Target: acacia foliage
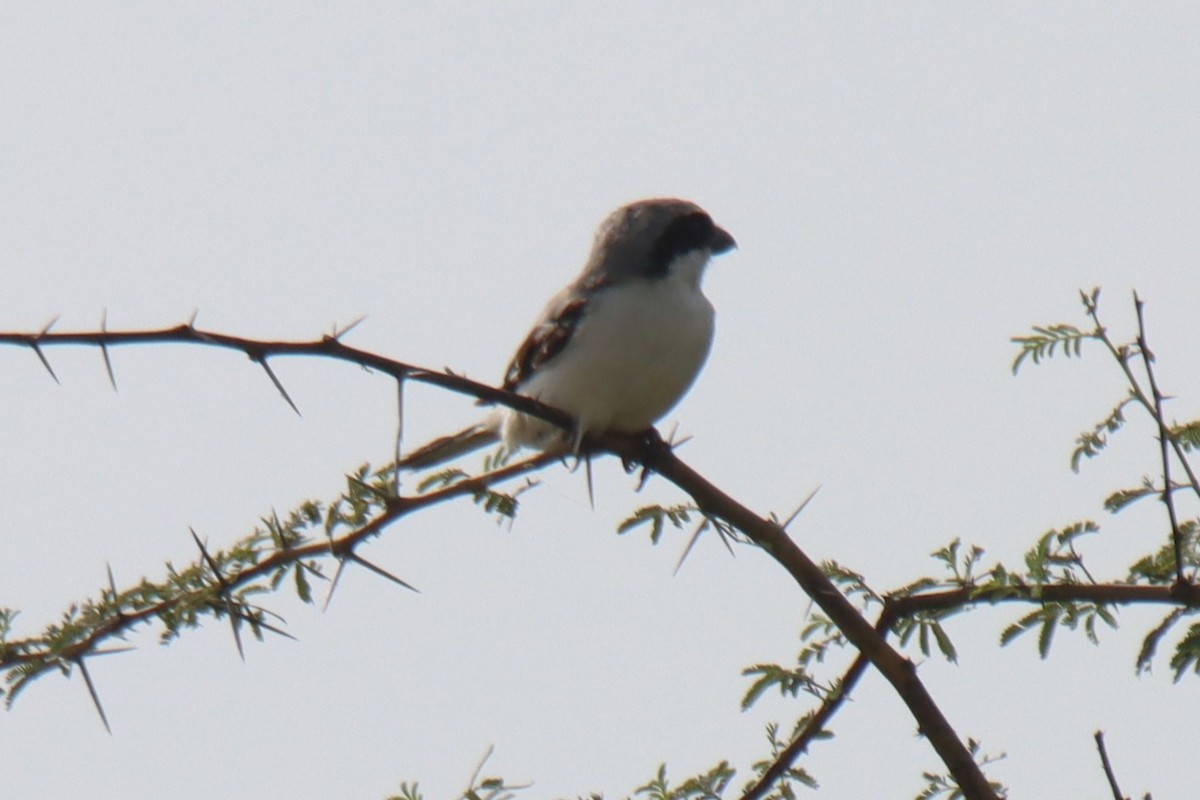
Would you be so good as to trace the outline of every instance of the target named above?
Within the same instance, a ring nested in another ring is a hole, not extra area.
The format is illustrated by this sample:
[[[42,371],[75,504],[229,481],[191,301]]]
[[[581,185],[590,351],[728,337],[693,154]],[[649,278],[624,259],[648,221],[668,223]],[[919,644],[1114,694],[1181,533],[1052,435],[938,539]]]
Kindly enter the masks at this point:
[[[877,633],[908,652],[956,661],[958,652],[943,622],[983,604],[1016,605],[1014,618],[997,633],[1001,646],[1032,637],[1041,656],[1050,657],[1059,630],[1079,631],[1098,644],[1100,629],[1117,627],[1116,609],[1125,604],[1153,604],[1164,608],[1162,619],[1145,633],[1134,669],[1147,670],[1165,646],[1175,679],[1200,672],[1200,586],[1200,520],[1182,513],[1182,498],[1200,499],[1200,485],[1191,461],[1200,445],[1200,420],[1169,420],[1146,335],[1144,304],[1134,295],[1136,333],[1126,340],[1113,339],[1099,316],[1099,290],[1080,293],[1087,326],[1059,323],[1038,326],[1012,340],[1017,348],[1012,371],[1060,357],[1080,358],[1096,347],[1120,369],[1125,385],[1106,416],[1080,433],[1069,458],[1073,470],[1101,455],[1135,412],[1149,417],[1157,428],[1161,471],[1110,494],[1103,507],[1115,515],[1144,498],[1159,499],[1166,514],[1159,546],[1135,558],[1121,576],[1097,576],[1087,567],[1087,552],[1098,543],[1099,524],[1087,518],[1036,536],[1019,564],[988,563],[983,546],[955,539],[933,553],[931,573],[886,591],[872,586],[851,567],[831,561],[819,565],[821,576]],[[212,618],[227,623],[240,652],[243,633],[289,635],[265,603],[273,593],[290,589],[305,603],[317,603],[316,582],[324,582],[326,604],[343,570],[357,565],[409,590],[413,585],[363,557],[360,547],[401,520],[436,503],[467,497],[497,519],[510,519],[518,512],[521,494],[535,485],[528,475],[558,460],[547,453],[514,462],[502,454],[487,458],[479,475],[452,468],[422,476],[410,494],[401,493],[398,463],[358,467],[346,477],[346,489],[335,498],[309,501],[283,515],[269,514],[243,536],[223,547],[211,547],[194,534],[197,556],[186,565],[166,564],[160,577],[119,588],[113,578],[90,599],[70,605],[36,636],[13,638],[14,609],[0,607],[0,665],[9,707],[34,680],[56,672],[81,675],[103,720],[104,710],[86,667],[88,659],[124,651],[123,636],[136,627],[155,626],[165,644]],[[833,738],[832,721],[867,668],[883,669],[878,658],[857,647],[862,641],[823,606],[810,615],[800,633],[800,649],[792,662],[747,665],[744,708],[773,691],[801,703],[793,721],[768,725],[763,757],[747,767],[750,779],[738,786],[736,769],[725,759],[701,773],[672,784],[665,765],[632,794],[653,800],[740,797],[790,798],[818,781],[799,762],[812,744]],[[191,323],[164,331],[0,334],[0,342],[28,347],[54,376],[46,349],[60,344],[98,345],[115,386],[109,349],[120,344],[180,341],[242,350],[258,362],[288,403],[295,407],[267,360],[278,355],[333,357],[372,367],[398,380],[419,379],[558,420],[554,411],[461,378],[401,364],[343,346],[338,333],[310,343],[263,342],[198,331]],[[775,547],[759,527],[745,524],[709,491],[674,472],[670,475],[691,497],[679,503],[638,507],[618,528],[620,535],[644,531],[656,545],[672,530],[691,534],[683,558],[702,531],[714,530],[729,547]],[[1001,796],[1004,788],[992,782],[963,785],[964,768],[944,757],[947,771],[922,771],[919,798]],[[592,443],[648,470],[674,466],[672,450],[638,450],[647,443]],[[527,789],[475,771],[464,800],[503,800]],[[995,760],[969,737],[963,747],[976,771]],[[786,519],[770,517],[762,523],[782,535],[805,503]],[[404,783],[396,800],[418,800],[419,785]]]

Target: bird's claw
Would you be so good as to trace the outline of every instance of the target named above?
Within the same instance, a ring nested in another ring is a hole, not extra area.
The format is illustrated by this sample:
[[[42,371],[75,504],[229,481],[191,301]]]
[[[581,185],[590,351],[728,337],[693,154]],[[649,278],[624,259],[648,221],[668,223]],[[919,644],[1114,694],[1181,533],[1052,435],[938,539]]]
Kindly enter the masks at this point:
[[[646,453],[659,448],[670,448],[670,444],[666,442],[655,428],[650,427],[636,435],[639,445],[637,449],[638,453]],[[623,455],[621,459],[623,467],[628,475],[632,473],[637,469],[641,468],[637,489],[643,488],[651,474],[651,470],[645,464],[645,458],[640,459],[634,455]]]

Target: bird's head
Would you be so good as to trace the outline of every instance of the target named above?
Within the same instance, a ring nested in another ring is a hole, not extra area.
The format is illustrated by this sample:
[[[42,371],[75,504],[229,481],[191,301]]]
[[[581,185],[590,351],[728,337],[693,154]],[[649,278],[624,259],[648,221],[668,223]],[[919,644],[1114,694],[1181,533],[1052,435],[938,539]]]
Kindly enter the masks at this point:
[[[724,229],[716,225],[705,211],[691,201],[669,198],[655,198],[631,203],[612,212],[598,228],[586,272],[602,276],[609,281],[633,278],[660,278],[668,275],[674,265],[684,257],[702,267],[709,256],[724,253],[736,247],[735,239]]]

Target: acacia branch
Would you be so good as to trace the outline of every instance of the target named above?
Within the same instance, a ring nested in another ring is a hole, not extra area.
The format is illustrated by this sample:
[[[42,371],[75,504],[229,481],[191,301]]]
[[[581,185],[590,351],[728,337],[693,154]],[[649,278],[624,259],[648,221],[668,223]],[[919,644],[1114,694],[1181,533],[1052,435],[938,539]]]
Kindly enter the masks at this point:
[[[1188,583],[1164,585],[1120,584],[1081,584],[1077,583],[990,587],[964,587],[888,598],[879,624],[889,630],[901,619],[922,613],[951,611],[982,604],[1024,603],[1028,604],[1086,602],[1103,605],[1161,604],[1193,608],[1200,607],[1200,585]]]
[[[968,587],[889,598],[877,623],[873,627],[813,562],[788,537],[781,526],[750,511],[701,477],[676,457],[670,447],[635,437],[612,434],[592,438],[587,444],[658,473],[689,494],[701,510],[734,526],[775,559],[825,612],[860,653],[844,675],[836,691],[827,696],[808,723],[744,797],[749,800],[762,796],[796,759],[842,705],[869,664],[875,666],[895,688],[968,799],[996,797],[974,761],[916,675],[912,664],[884,640],[899,619],[916,614],[952,610],[982,603],[1027,602],[1165,603],[1193,607],[1200,605],[1200,588],[1178,580],[1173,586],[1060,584],[1023,587]],[[436,372],[345,345],[336,334],[309,341],[265,341],[199,330],[192,323],[158,330],[51,333],[48,327],[35,334],[0,333],[0,343],[29,347],[57,381],[44,349],[58,344],[99,346],[114,387],[109,348],[132,344],[183,343],[238,351],[265,367],[277,390],[295,407],[267,363],[269,358],[291,356],[331,358],[378,371],[397,379],[399,405],[404,380],[414,380],[528,413],[567,428],[570,418],[536,401],[447,372]],[[494,484],[541,467],[557,459],[543,453],[523,462],[422,495],[401,498],[391,486],[380,515],[340,537],[280,548],[253,565],[200,590],[211,594],[211,611],[237,613],[227,608],[230,593],[289,565],[324,556],[354,560],[354,547],[404,516],[432,504],[481,491]],[[116,608],[109,619],[93,628],[87,636],[54,653],[38,649],[33,641],[9,641],[0,655],[0,668],[34,664],[46,669],[93,655],[103,642],[197,597],[183,593],[131,612]],[[1128,353],[1115,349],[1096,318],[1098,335],[1125,369],[1136,398],[1161,421],[1161,397],[1154,386],[1156,404],[1140,388],[1128,368]]]
[[[1189,461],[1179,440],[1171,434],[1163,412],[1163,401],[1165,397],[1158,388],[1153,368],[1154,356],[1147,343],[1144,315],[1144,303],[1134,292],[1134,301],[1138,330],[1135,343],[1142,359],[1150,389],[1148,395],[1130,367],[1130,360],[1133,354],[1129,345],[1118,346],[1111,340],[1099,318],[1098,305],[1098,289],[1089,294],[1081,293],[1086,312],[1097,326],[1092,336],[1102,342],[1123,371],[1133,396],[1158,425],[1165,488],[1172,486],[1167,448],[1171,448],[1188,478],[1188,484],[1196,495],[1200,498],[1200,479]],[[1172,534],[1175,547],[1177,578],[1181,583],[1184,579],[1181,562],[1181,537],[1170,492],[1164,489],[1163,501],[1167,506],[1172,526]]]
[[[1115,773],[1111,765],[1104,742],[1103,732],[1098,730],[1094,733],[1094,738],[1105,775],[1113,795],[1114,800],[1130,800],[1120,790]]]
[[[826,728],[828,722],[842,707],[872,662],[860,651],[837,684],[835,690],[827,694],[792,741],[777,755],[772,763],[754,783],[743,794],[740,800],[758,800],[766,795],[774,784],[785,775],[799,757],[807,751],[809,746]]]
[[[905,619],[927,614],[942,615],[984,603],[1055,603],[1065,605],[1089,603],[1098,607],[1148,603],[1177,606],[1176,610],[1147,637],[1139,657],[1139,666],[1149,658],[1155,642],[1169,626],[1190,610],[1200,607],[1200,587],[1186,580],[1183,570],[1183,536],[1176,517],[1172,494],[1175,489],[1190,488],[1200,497],[1200,484],[1178,438],[1170,434],[1163,411],[1164,396],[1158,386],[1153,367],[1154,357],[1147,344],[1143,302],[1134,294],[1138,328],[1135,351],[1129,346],[1115,346],[1098,315],[1098,290],[1081,294],[1086,311],[1096,325],[1088,336],[1102,342],[1123,371],[1131,390],[1130,400],[1136,400],[1154,419],[1158,427],[1163,475],[1162,498],[1167,507],[1171,527],[1176,577],[1172,585],[1136,584],[1098,584],[1028,582],[978,586],[968,581],[959,587],[886,597],[876,628],[885,636]],[[845,674],[838,692],[827,697],[792,743],[782,751],[761,778],[747,792],[742,800],[755,800],[765,794],[772,782],[780,778],[842,703],[860,676],[865,657],[860,654]],[[1167,447],[1171,447],[1188,478],[1188,484],[1173,484]],[[1129,364],[1134,353],[1141,355],[1150,391],[1144,390]],[[1037,362],[1040,352],[1027,347],[1030,340],[1016,339],[1024,347],[1014,369],[1030,351]],[[1039,333],[1076,330],[1068,325],[1036,329]],[[1096,734],[1107,772],[1109,768],[1101,737]],[[1071,551],[1081,569],[1087,573],[1072,546]],[[1072,353],[1069,342],[1065,349],[1068,356]]]
[[[253,361],[266,366],[266,359],[291,356],[325,358],[346,362],[386,374],[398,380],[413,380],[472,397],[487,403],[503,405],[548,421],[569,430],[573,421],[565,413],[532,399],[451,373],[430,370],[346,345],[339,338],[347,332],[306,341],[280,340],[260,340],[201,330],[190,323],[161,329],[134,331],[96,331],[53,333],[46,328],[37,333],[0,332],[0,343],[30,348],[56,381],[58,377],[51,367],[43,349],[50,346],[87,345],[98,347],[106,358],[110,347],[139,344],[191,344],[241,352]],[[276,378],[273,383],[292,404]]]
[[[860,652],[891,684],[918,723],[918,729],[930,742],[968,800],[995,800],[996,795],[977,764],[917,675],[914,664],[888,645],[884,638],[834,585],[815,562],[808,558],[778,524],[753,512],[716,487],[684,463],[665,445],[617,437],[598,437],[602,447],[661,475],[689,494],[703,512],[723,520],[742,532],[784,568]]]
[[[282,568],[316,558],[329,557],[340,559],[352,557],[356,547],[405,516],[433,505],[464,496],[478,493],[496,484],[528,473],[556,460],[555,456],[542,453],[486,474],[462,480],[440,489],[423,495],[385,498],[383,512],[366,523],[340,536],[281,547],[252,565],[232,575],[222,577],[210,555],[204,552],[205,562],[218,577],[201,589],[190,592],[184,591],[134,611],[122,609],[119,602],[126,593],[111,592],[116,606],[106,620],[94,626],[87,635],[60,649],[52,650],[40,645],[42,640],[32,639],[7,641],[0,650],[0,669],[9,670],[27,665],[37,666],[41,671],[69,662],[77,662],[86,655],[93,654],[107,640],[124,635],[134,627],[165,615],[189,602],[212,597],[208,603],[214,611],[226,611],[226,600],[237,590],[269,576]]]
[[[1059,584],[1019,587],[966,587],[901,596],[888,597],[874,628],[883,636],[889,635],[901,620],[924,613],[951,612],[983,604],[1023,603],[1028,604],[1085,602],[1115,605],[1151,604],[1176,605],[1182,608],[1200,607],[1200,585],[1177,583],[1169,586],[1121,584]],[[861,651],[836,684],[837,689],[825,697],[801,730],[761,776],[742,796],[741,800],[759,800],[794,764],[844,704],[871,662]]]
[[[735,526],[777,561],[894,687],[969,800],[993,800],[997,796],[918,677],[912,663],[893,649],[777,524],[758,515],[725,494],[677,458],[668,446],[631,436],[607,435],[595,438],[589,443],[660,474],[690,495],[702,510]],[[198,330],[192,323],[153,331],[117,331],[50,333],[48,328],[34,334],[0,333],[0,343],[30,347],[50,370],[42,348],[54,345],[92,345],[103,349],[128,344],[188,343],[237,350],[264,366],[268,357],[287,356],[329,357],[377,370],[395,378],[415,380],[504,405],[569,428],[568,416],[532,400],[454,375],[434,372],[347,346],[334,335],[308,342],[263,341]],[[330,552],[330,545],[322,542],[279,552],[228,582],[265,575],[269,569],[304,557]],[[356,532],[348,545],[373,534],[411,508],[409,500],[398,499],[389,503],[387,513]],[[116,618],[71,649],[76,655],[95,647],[97,637],[106,638],[129,625],[124,619]],[[443,490],[445,497],[461,495],[469,490],[461,484]],[[141,620],[153,615],[154,611],[144,611]]]
[[[1160,498],[1166,507],[1171,527],[1175,559],[1176,580],[1181,584],[1185,581],[1183,559],[1183,538],[1179,525],[1172,493],[1170,489],[1172,483],[1171,474],[1170,444],[1172,439],[1163,412],[1164,397],[1158,386],[1154,370],[1154,356],[1147,343],[1144,316],[1144,304],[1135,291],[1134,298],[1138,329],[1137,342],[1142,358],[1153,400],[1152,414],[1157,425],[1164,487]]]

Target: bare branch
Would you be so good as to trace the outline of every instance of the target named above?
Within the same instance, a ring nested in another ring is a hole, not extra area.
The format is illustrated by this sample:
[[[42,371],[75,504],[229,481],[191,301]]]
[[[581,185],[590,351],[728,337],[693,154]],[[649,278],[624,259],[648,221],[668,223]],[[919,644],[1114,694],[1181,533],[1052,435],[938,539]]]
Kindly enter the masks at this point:
[[[755,783],[750,786],[742,796],[741,800],[758,800],[766,795],[777,781],[785,775],[799,757],[807,751],[809,746],[826,728],[828,722],[844,704],[871,662],[861,651],[837,684],[836,690],[827,694],[820,705],[790,744],[781,751],[770,766]]]
[[[603,447],[629,461],[635,461],[666,478],[689,494],[703,512],[724,520],[741,531],[779,563],[893,687],[917,721],[920,731],[930,742],[968,800],[995,800],[996,794],[969,752],[922,683],[912,662],[894,650],[826,576],[819,566],[796,546],[779,525],[757,515],[720,490],[678,459],[666,443],[606,435],[597,440]]]
[[[37,334],[0,332],[0,343],[28,347],[35,350],[49,371],[49,365],[40,349],[47,346],[79,345],[111,347],[134,344],[183,343],[239,351],[255,361],[282,356],[321,357],[351,363],[398,378],[402,377],[476,398],[484,403],[502,405],[549,422],[569,431],[573,421],[563,412],[532,399],[451,373],[420,368],[370,352],[347,346],[338,338],[326,336],[312,341],[258,340],[198,330],[193,316],[188,323],[169,328],[137,331],[116,331],[49,333],[49,325]]]
[[[1120,790],[1105,747],[1102,731],[1097,730],[1094,735],[1095,740],[1104,772],[1115,800],[1130,800]]]
[[[1155,359],[1147,344],[1144,314],[1144,303],[1134,291],[1134,301],[1137,318],[1138,331],[1137,340],[1152,396],[1153,406],[1151,410],[1158,428],[1164,489],[1160,498],[1166,506],[1171,527],[1175,556],[1176,580],[1181,584],[1185,582],[1183,560],[1182,534],[1180,530],[1172,492],[1170,447],[1172,438],[1163,414],[1163,405],[1164,397],[1158,386],[1153,367]]]

